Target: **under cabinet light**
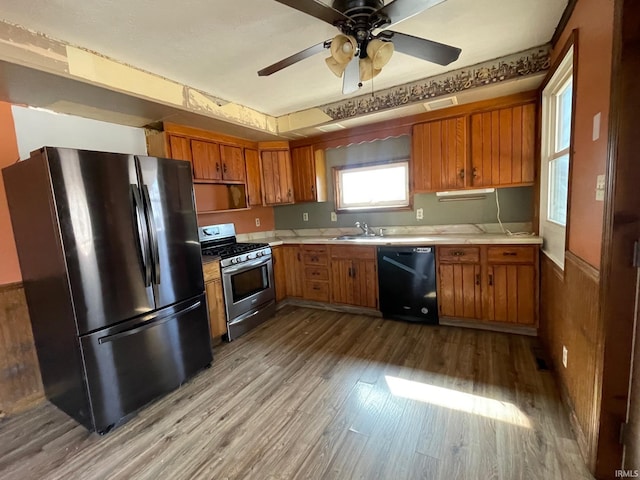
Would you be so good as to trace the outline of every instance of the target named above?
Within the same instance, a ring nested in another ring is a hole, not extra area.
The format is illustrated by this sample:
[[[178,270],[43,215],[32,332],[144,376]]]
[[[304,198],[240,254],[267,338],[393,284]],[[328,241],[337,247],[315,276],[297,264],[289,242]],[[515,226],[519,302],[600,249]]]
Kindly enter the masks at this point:
[[[440,191],[436,192],[436,197],[476,197],[487,194],[495,192],[495,188],[486,188],[482,189],[457,190],[451,191]]]

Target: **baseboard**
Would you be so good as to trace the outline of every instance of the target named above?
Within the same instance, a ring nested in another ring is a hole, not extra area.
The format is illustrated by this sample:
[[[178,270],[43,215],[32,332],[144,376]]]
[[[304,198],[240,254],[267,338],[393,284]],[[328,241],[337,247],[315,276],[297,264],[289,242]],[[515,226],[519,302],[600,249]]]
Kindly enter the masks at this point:
[[[496,322],[490,322],[478,320],[471,320],[453,317],[440,317],[439,322],[442,325],[454,326],[499,332],[531,336],[538,336],[538,332],[536,327],[507,324]]]

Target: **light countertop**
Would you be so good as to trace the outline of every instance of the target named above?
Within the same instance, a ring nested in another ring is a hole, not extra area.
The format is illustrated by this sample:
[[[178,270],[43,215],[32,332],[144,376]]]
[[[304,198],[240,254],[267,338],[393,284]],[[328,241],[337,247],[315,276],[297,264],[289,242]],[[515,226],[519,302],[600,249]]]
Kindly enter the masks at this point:
[[[380,237],[367,237],[345,240],[337,240],[335,236],[302,236],[280,237],[268,237],[259,240],[273,246],[288,244],[324,244],[347,245],[370,245],[374,246],[389,245],[461,245],[465,244],[476,245],[512,245],[516,244],[527,245],[542,245],[542,238],[534,235],[522,235],[490,234],[434,234],[426,235],[422,234],[410,235],[392,235]]]

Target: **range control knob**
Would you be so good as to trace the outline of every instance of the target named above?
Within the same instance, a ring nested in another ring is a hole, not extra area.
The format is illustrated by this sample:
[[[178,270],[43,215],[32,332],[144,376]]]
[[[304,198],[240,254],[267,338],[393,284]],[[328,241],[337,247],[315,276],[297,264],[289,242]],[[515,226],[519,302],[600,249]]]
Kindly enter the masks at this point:
[[[261,252],[257,252],[256,256],[259,257],[263,256],[263,252],[259,251]]]

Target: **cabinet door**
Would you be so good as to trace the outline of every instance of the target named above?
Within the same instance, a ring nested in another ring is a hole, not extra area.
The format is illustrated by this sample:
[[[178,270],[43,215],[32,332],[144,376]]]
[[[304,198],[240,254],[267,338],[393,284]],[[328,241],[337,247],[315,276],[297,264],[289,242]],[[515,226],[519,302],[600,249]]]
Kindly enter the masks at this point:
[[[414,191],[419,192],[430,192],[443,190],[464,188],[467,184],[467,117],[457,117],[455,118],[419,124],[413,127],[412,146],[412,156]]]
[[[535,297],[535,267],[531,265],[489,265],[488,270],[488,320],[526,325],[534,325],[536,320]]]
[[[285,261],[284,247],[277,246],[272,248],[272,251],[275,287],[276,301],[278,302],[284,299],[287,294],[287,289],[286,274],[287,276]]]
[[[217,278],[205,284],[205,289],[208,309],[211,334],[211,338],[214,340],[219,340],[222,335],[226,334],[227,328],[223,295],[222,286],[220,278]]]
[[[300,247],[296,246],[290,246],[286,245],[282,246],[284,261],[286,281],[286,295],[294,297],[303,297],[303,276]]]
[[[249,206],[259,206],[263,205],[259,155],[257,150],[249,149],[245,149],[245,155],[246,175],[248,194],[248,202]]]
[[[348,259],[332,259],[330,268],[331,288],[331,303],[348,304],[354,304],[353,292],[352,261]]]
[[[265,204],[270,205],[293,202],[293,192],[289,151],[261,151],[262,170]]]
[[[191,140],[191,146],[192,158],[194,179],[199,180],[220,180],[222,176],[219,145],[217,143],[195,140]]]
[[[225,145],[220,145],[220,154],[222,165],[222,178],[227,181],[245,181],[245,169],[244,158],[240,147]]]
[[[462,318],[481,319],[482,315],[481,272],[481,268],[479,264],[449,263],[443,263],[439,265],[438,274],[438,300],[440,315]]]
[[[471,185],[479,187],[531,184],[534,180],[535,123],[536,108],[534,103],[519,106],[504,108],[488,112],[471,115],[471,161],[472,165],[471,180]]]
[[[192,157],[191,150],[190,141],[184,137],[180,137],[171,135],[169,138],[170,151],[170,158],[180,160],[192,161]]]
[[[316,176],[313,146],[296,147],[291,150],[292,162],[292,171],[294,195],[295,202],[309,202],[316,201]]]
[[[377,291],[378,285],[376,264],[376,260],[365,260],[357,259],[352,261],[352,275],[353,305],[372,308],[377,308],[378,304],[378,298]]]

